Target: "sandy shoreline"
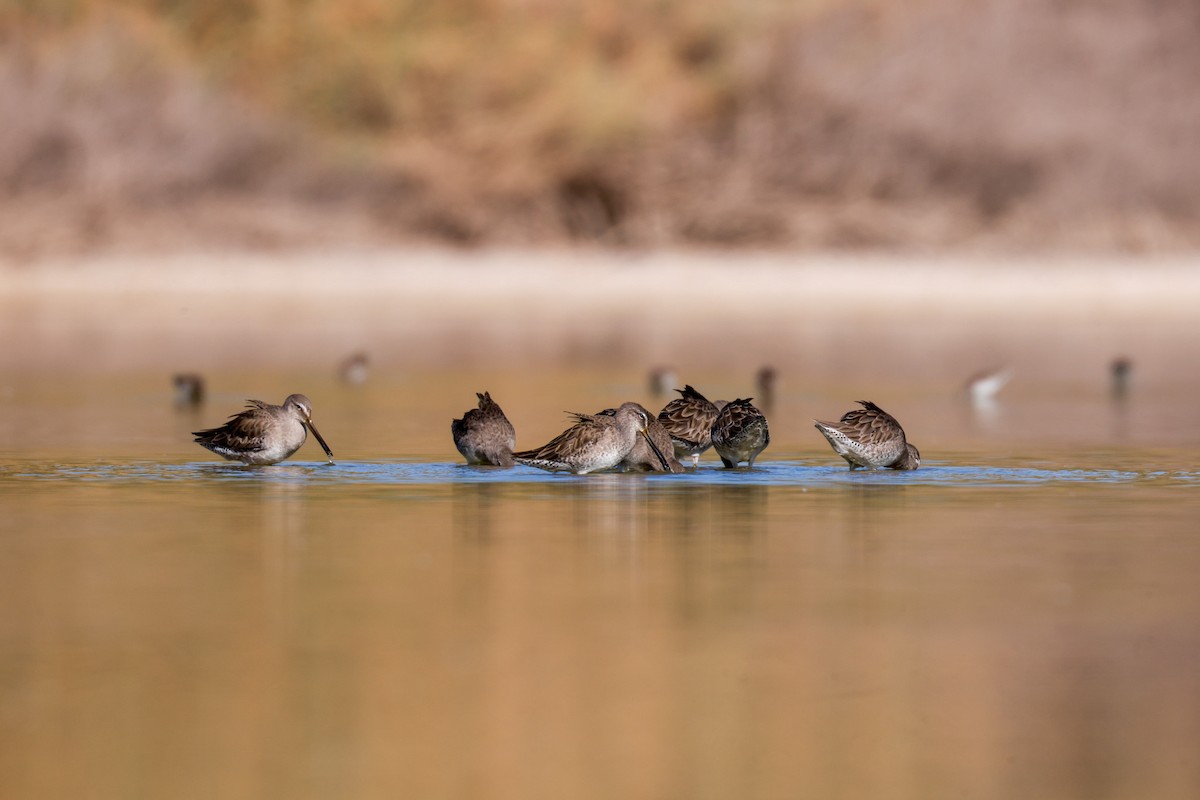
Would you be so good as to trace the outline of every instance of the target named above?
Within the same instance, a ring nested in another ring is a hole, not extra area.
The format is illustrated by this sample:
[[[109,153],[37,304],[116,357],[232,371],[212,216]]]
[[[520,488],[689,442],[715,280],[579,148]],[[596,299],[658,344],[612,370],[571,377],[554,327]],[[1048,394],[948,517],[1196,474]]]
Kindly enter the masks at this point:
[[[901,356],[921,359],[934,374],[955,373],[972,360],[1027,358],[1035,367],[1046,345],[1091,352],[1142,351],[1151,362],[1190,352],[1200,315],[1200,259],[1153,259],[910,257],[675,252],[640,254],[587,251],[469,251],[412,249],[274,254],[183,254],[166,257],[50,262],[34,267],[0,267],[0,330],[10,345],[0,357],[0,367],[11,370],[168,368],[185,361],[207,368],[268,363],[286,369],[333,361],[352,348],[367,348],[379,362],[413,366],[482,366],[571,362],[647,364],[666,359],[729,369],[745,359],[800,361],[816,371],[879,370]]]

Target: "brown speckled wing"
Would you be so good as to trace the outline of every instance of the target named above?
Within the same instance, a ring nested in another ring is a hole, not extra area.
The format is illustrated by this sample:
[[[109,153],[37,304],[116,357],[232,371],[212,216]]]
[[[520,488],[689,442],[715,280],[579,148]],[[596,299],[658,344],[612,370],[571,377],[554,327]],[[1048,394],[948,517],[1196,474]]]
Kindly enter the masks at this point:
[[[495,424],[512,429],[512,426],[499,405],[490,397],[490,393],[485,391],[483,394],[476,393],[479,400],[477,412],[481,417]]]
[[[512,466],[512,450],[515,445],[515,429],[502,410],[491,398],[489,392],[477,393],[478,408],[468,410],[461,419],[452,420],[451,426],[452,434],[456,447],[470,463],[487,463],[504,466]]]
[[[481,436],[486,434],[489,438],[494,438],[501,443],[507,439],[509,449],[515,444],[515,429],[502,410],[490,397],[489,393],[476,394],[479,400],[477,409],[471,409],[466,412],[461,420],[454,420],[452,424],[456,437],[462,434],[472,433]]]
[[[899,423],[889,414],[870,401],[858,401],[864,409],[855,409],[844,414],[836,427],[850,438],[864,445],[877,447],[893,442],[903,443],[905,435]]]
[[[578,413],[571,413],[578,420],[575,424],[541,447],[513,453],[513,457],[519,460],[542,461],[557,463],[568,463],[575,455],[588,451],[599,443],[607,432],[607,426],[601,423],[596,416]]]
[[[231,416],[225,424],[216,428],[193,433],[196,442],[211,448],[215,447],[232,451],[242,451],[251,452],[263,449],[266,433],[273,418],[266,402],[255,400],[247,400],[247,409]]]
[[[669,402],[658,415],[658,419],[672,439],[680,442],[689,447],[706,448],[711,444],[711,433],[713,424],[717,416],[717,409],[715,405],[688,384],[683,390],[679,390],[681,397]]]
[[[727,404],[718,415],[717,422],[713,428],[713,439],[715,444],[719,439],[723,441],[736,441],[752,426],[765,426],[766,422],[765,417],[760,410],[753,406],[750,399],[737,399]],[[769,445],[769,430],[766,435],[766,441]]]

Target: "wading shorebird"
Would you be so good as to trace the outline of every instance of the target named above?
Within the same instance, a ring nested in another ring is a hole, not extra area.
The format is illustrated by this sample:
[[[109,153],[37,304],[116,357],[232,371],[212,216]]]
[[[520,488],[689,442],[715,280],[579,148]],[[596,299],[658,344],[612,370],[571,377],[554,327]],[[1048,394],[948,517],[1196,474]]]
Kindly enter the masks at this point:
[[[470,465],[514,466],[513,449],[515,445],[515,429],[498,404],[493,401],[489,392],[477,393],[478,408],[467,410],[460,419],[452,419],[451,430],[455,446]]]
[[[814,420],[815,426],[828,441],[836,453],[847,461],[851,470],[858,468],[887,468],[897,470],[916,470],[920,465],[920,453],[914,445],[907,443],[905,434],[899,423],[889,414],[870,401],[857,401],[864,408],[848,411],[837,423]]]
[[[653,472],[664,471],[674,473],[681,473],[685,471],[684,465],[674,456],[672,439],[662,423],[639,404],[635,404],[647,415],[646,437],[636,437],[634,446],[617,466],[624,471],[645,472]],[[606,409],[598,413],[602,415],[615,416],[617,409]]]
[[[630,453],[640,436],[644,438],[659,461],[663,471],[669,471],[669,465],[664,455],[649,437],[647,430],[650,418],[648,412],[636,403],[625,402],[611,414],[571,414],[577,420],[574,425],[541,447],[512,454],[518,463],[552,471],[567,471],[580,474],[617,467]]]
[[[195,442],[228,460],[241,462],[247,465],[271,465],[288,458],[306,442],[307,430],[311,430],[332,464],[334,455],[312,422],[311,403],[305,395],[292,394],[280,405],[273,405],[257,400],[248,400],[246,410],[233,414],[225,424],[217,428],[194,432]]]
[[[766,416],[751,403],[752,397],[727,402],[718,412],[711,431],[712,444],[726,468],[733,468],[743,461],[752,468],[755,459],[771,442]]]
[[[685,389],[677,390],[681,396],[669,402],[659,413],[658,419],[669,435],[675,456],[681,461],[690,457],[694,469],[698,466],[700,455],[712,446],[712,428],[718,413],[718,406],[706,398],[690,385],[685,385]]]
[[[676,383],[676,375],[672,368],[664,366],[659,366],[651,369],[648,376],[648,383],[651,396],[656,399],[668,393]]]
[[[205,385],[203,377],[196,373],[179,373],[172,376],[172,383],[175,390],[175,405],[179,408],[197,408],[203,404],[205,395]]]

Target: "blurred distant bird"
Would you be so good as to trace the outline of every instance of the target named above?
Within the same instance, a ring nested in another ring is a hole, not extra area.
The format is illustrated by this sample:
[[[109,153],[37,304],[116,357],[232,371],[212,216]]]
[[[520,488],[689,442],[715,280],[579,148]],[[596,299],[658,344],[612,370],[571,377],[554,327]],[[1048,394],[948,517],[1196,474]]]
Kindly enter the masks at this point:
[[[851,470],[861,467],[868,468],[888,468],[898,470],[916,470],[920,464],[920,455],[916,447],[906,441],[905,433],[899,423],[890,415],[870,401],[857,401],[864,408],[848,411],[837,423],[814,420],[815,426],[828,441],[836,453],[847,461]]]
[[[726,468],[732,468],[744,461],[752,468],[756,457],[770,444],[770,436],[766,418],[761,411],[752,404],[752,397],[728,402],[719,410],[711,430],[712,443]]]
[[[247,465],[270,465],[288,458],[305,443],[308,429],[312,432],[329,459],[329,463],[333,463],[333,454],[313,423],[310,400],[305,395],[293,394],[286,398],[282,405],[273,405],[257,400],[248,400],[247,409],[234,415],[223,425],[217,428],[194,432],[195,442],[228,460],[239,461]]]
[[[965,392],[975,407],[983,407],[993,403],[997,394],[1009,381],[1011,377],[1011,371],[1006,367],[977,373],[969,378],[964,387]]]
[[[659,413],[658,420],[669,435],[676,458],[680,460],[691,457],[693,469],[698,466],[700,455],[712,446],[712,427],[717,417],[718,407],[690,385],[685,385],[685,389],[677,390],[681,396],[669,402]]]
[[[769,412],[774,407],[775,389],[777,374],[775,368],[769,365],[763,365],[756,374],[756,395],[759,401],[759,405],[765,412]]]
[[[180,408],[196,408],[203,404],[205,397],[205,382],[201,375],[194,373],[178,373],[171,378],[175,391],[175,405]]]
[[[1122,356],[1114,359],[1110,364],[1111,380],[1111,391],[1113,399],[1119,401],[1126,399],[1130,388],[1133,365],[1130,358]]]
[[[513,449],[515,445],[515,429],[502,410],[486,392],[477,394],[479,408],[467,410],[461,419],[452,420],[451,429],[455,446],[469,464],[514,466]]]
[[[339,364],[338,373],[341,380],[345,383],[353,385],[360,385],[367,380],[369,358],[367,353],[363,351],[356,351],[346,358]]]
[[[659,366],[651,369],[649,373],[648,383],[651,396],[656,399],[670,392],[677,383],[676,374],[672,368],[664,366]]]
[[[644,437],[665,472],[670,470],[665,456],[648,436],[649,413],[637,403],[625,402],[611,415],[571,414],[577,420],[574,425],[541,447],[514,453],[514,459],[519,463],[552,471],[567,471],[580,474],[617,467],[632,451],[639,436]]]

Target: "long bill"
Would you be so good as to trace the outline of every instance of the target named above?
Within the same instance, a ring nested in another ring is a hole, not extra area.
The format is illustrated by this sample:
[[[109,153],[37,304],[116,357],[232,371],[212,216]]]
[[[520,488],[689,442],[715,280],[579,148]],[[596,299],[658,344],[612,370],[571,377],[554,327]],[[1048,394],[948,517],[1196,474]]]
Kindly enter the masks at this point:
[[[640,432],[644,437],[652,450],[658,458],[664,472],[671,472],[670,467],[666,459],[663,454],[651,438],[647,430],[643,429]]]
[[[333,454],[331,450],[313,423],[311,419],[306,422],[306,424],[323,449],[327,456],[330,464],[334,463]]]

